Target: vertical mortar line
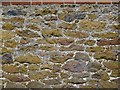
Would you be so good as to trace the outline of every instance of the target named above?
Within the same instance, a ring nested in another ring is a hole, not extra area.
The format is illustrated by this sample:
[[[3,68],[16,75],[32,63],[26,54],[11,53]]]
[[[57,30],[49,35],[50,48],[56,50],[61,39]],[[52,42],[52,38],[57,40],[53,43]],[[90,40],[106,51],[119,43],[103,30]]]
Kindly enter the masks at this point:
[[[96,0],[96,2],[94,3],[98,4],[98,0]]]
[[[76,11],[77,11],[76,4],[76,0],[74,0],[75,10]]]

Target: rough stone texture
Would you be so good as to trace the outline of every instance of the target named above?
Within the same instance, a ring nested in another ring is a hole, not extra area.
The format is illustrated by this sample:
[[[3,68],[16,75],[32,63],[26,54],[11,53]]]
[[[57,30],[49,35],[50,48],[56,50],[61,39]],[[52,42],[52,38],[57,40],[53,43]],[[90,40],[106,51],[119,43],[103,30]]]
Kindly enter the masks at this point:
[[[119,64],[120,66],[120,43],[119,32],[120,26],[118,21],[119,17],[118,12],[119,11],[118,4],[63,4],[42,4],[40,5],[21,5],[1,6],[2,11],[0,37],[0,61],[2,65],[0,65],[1,69],[2,67],[0,78],[0,82],[3,82],[0,86],[4,86],[4,88],[65,88],[87,88],[100,89],[109,88],[107,89],[113,88],[117,88],[119,82],[120,72],[119,74],[120,69]]]
[[[42,61],[41,60],[39,57],[28,53],[29,54],[23,55],[21,55],[15,58],[15,60],[21,63],[27,63],[34,64],[38,64]]]
[[[75,59],[79,61],[89,61],[90,59],[88,55],[89,54],[83,53],[76,53],[75,55]]]
[[[86,70],[85,63],[84,62],[72,61],[68,61],[63,67],[63,69],[73,72],[81,72],[85,70]]]

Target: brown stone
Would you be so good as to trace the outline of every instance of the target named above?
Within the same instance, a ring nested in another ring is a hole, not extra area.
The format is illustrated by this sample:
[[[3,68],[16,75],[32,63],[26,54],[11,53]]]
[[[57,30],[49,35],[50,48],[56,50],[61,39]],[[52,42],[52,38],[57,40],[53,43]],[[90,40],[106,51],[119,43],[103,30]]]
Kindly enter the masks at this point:
[[[53,68],[51,64],[45,63],[46,64],[42,64],[41,69],[52,69]]]
[[[25,28],[29,28],[33,30],[40,30],[38,26],[35,24],[30,24],[25,26],[27,27]]]
[[[75,27],[77,27],[75,23],[71,23],[61,22],[63,23],[59,23],[58,26],[60,28],[68,29],[69,30],[73,30],[77,28]]]
[[[25,85],[18,83],[17,84],[12,82],[9,82],[7,83],[5,88],[26,88]]]
[[[10,23],[5,23],[2,25],[2,29],[7,30],[13,30],[15,27]]]
[[[87,82],[81,78],[80,79],[76,78],[70,78],[72,79],[68,79],[63,82],[75,84],[83,84]]]
[[[65,35],[69,37],[76,38],[84,38],[88,37],[88,34],[84,32],[74,31],[68,31],[64,32]]]
[[[41,60],[38,56],[33,55],[29,53],[28,54],[22,55],[16,57],[15,60],[21,63],[27,63],[34,64],[38,64],[42,61]]]
[[[3,76],[13,82],[27,82],[31,80],[29,78],[22,75],[14,75],[7,74],[3,75]]]
[[[119,37],[119,34],[117,33],[112,32],[108,32],[106,33],[101,33],[97,34],[99,33],[95,33],[91,36],[95,37],[102,38],[115,38]]]
[[[65,63],[67,64],[63,65],[63,69],[64,69],[71,72],[81,72],[85,70],[86,70],[86,66],[84,62],[80,62],[73,60],[75,61],[69,61]]]
[[[39,70],[40,67],[38,65],[34,64],[31,65],[30,66],[29,64],[28,69],[32,71],[37,70]]]
[[[111,40],[109,40],[101,39],[97,41],[97,45],[101,46],[110,45],[119,45],[120,43],[120,42],[119,38],[115,38]]]
[[[71,76],[69,74],[62,72],[60,74],[61,78],[69,78]]]
[[[94,19],[98,18],[97,17],[97,15],[95,14],[88,14],[88,18],[93,20]]]
[[[15,37],[15,33],[10,31],[2,31],[2,38],[0,39],[7,40],[11,39]]]
[[[16,47],[18,43],[14,40],[8,40],[10,41],[6,41],[4,44],[4,46],[12,48],[15,48]]]
[[[34,38],[39,37],[41,36],[39,35],[38,34],[33,32],[29,30],[25,30],[19,31],[21,30],[16,30],[16,34],[22,37]]]
[[[110,76],[115,77],[120,77],[120,70],[112,70],[112,72]]]
[[[48,30],[44,29],[43,31],[42,29],[42,36],[45,37],[50,37],[55,36],[53,37],[58,37],[62,36],[62,34],[61,30]]]
[[[106,61],[108,62],[103,62],[103,65],[109,69],[119,69],[120,62],[118,61]]]
[[[58,48],[54,46],[50,46],[49,44],[49,46],[47,45],[45,46],[40,46],[40,49],[42,50],[51,51],[59,49]]]
[[[49,15],[51,16],[46,16],[43,18],[47,21],[51,21],[55,20],[56,21],[57,20],[57,16],[55,16]]]
[[[10,73],[18,73],[19,71],[18,67],[17,67],[14,65],[3,65],[2,68],[3,71]]]
[[[35,12],[35,16],[37,16],[41,15],[41,16],[49,14],[56,14],[57,12],[57,10],[48,8],[44,8],[40,10],[38,10]]]
[[[63,63],[69,59],[73,57],[73,55],[74,54],[70,53],[66,55],[57,53],[54,53],[54,54],[50,56],[50,61],[56,63]]]
[[[72,39],[63,38],[59,38],[58,40],[58,44],[59,43],[62,45],[68,45],[74,42],[74,40]]]
[[[47,80],[43,80],[44,83],[48,85],[54,85],[61,84],[60,80],[56,79],[51,79]]]
[[[27,84],[27,88],[51,88],[49,86],[45,85],[42,83],[38,81],[31,81],[33,82],[30,82]]]
[[[102,52],[106,49],[103,47],[95,46],[97,47],[87,47],[86,50],[88,52]]]
[[[28,38],[23,38],[25,37],[21,38],[20,43],[21,44],[26,44],[30,42],[30,39]]]
[[[114,82],[104,81],[103,80],[99,82],[100,88],[118,88],[118,84]]]
[[[93,46],[94,45],[96,41],[92,40],[87,40],[83,43],[86,45]]]
[[[101,59],[112,60],[116,60],[116,53],[115,53],[111,51],[107,51],[103,52],[96,52],[94,56],[95,59]]]
[[[100,31],[104,29],[106,24],[105,23],[105,22],[96,21],[84,20],[80,20],[79,25],[80,25],[80,29],[89,31],[93,30]]]

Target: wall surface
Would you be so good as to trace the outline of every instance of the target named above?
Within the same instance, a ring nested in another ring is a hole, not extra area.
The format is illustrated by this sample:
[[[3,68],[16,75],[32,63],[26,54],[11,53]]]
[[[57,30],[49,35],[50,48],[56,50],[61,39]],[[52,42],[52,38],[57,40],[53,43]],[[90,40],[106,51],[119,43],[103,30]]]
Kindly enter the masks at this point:
[[[39,5],[19,5],[1,6],[2,16],[2,27],[0,31],[0,42],[0,48],[2,52],[0,52],[1,56],[0,57],[2,65],[2,75],[0,79],[2,82],[2,87],[5,88],[65,88],[97,88],[95,89],[103,88],[107,88],[109,89],[114,88],[118,88],[119,84],[120,74],[119,70],[120,70],[119,64],[120,56],[120,47],[119,49],[120,43],[119,32],[120,28],[118,20],[120,19],[118,11],[118,4],[46,4],[46,5],[43,4]]]

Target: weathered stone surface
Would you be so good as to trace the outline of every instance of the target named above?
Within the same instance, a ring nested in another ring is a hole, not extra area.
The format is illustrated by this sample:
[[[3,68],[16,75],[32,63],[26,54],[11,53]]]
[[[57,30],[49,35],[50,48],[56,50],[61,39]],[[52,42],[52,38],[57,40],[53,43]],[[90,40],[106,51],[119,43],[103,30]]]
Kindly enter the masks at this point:
[[[92,20],[97,18],[97,15],[95,14],[87,14],[89,19],[93,19]]]
[[[27,84],[27,88],[51,88],[49,86],[45,85],[42,83],[38,81],[31,81],[33,82],[30,82]]]
[[[33,44],[35,45],[31,45],[23,46],[19,47],[17,51],[27,53],[27,52],[31,52],[35,51],[38,47],[38,44]]]
[[[118,61],[106,61],[108,62],[103,62],[104,66],[108,68],[109,69],[119,69],[120,62]]]
[[[106,33],[101,33],[97,34],[99,33],[95,33],[91,36],[95,37],[102,38],[115,38],[119,37],[119,34],[117,33],[112,32],[108,32]]]
[[[94,45],[96,41],[92,40],[87,40],[83,43],[86,45],[93,46]]]
[[[89,62],[88,65],[88,69],[91,70],[93,68],[99,69],[98,70],[102,68],[102,64],[99,62],[95,61],[93,62]]]
[[[31,65],[30,66],[29,64],[28,69],[32,71],[37,70],[39,70],[40,67],[38,65],[34,64]]]
[[[72,77],[73,75],[73,78],[78,78],[78,79],[82,78],[86,78],[90,76],[90,73],[88,72],[85,72],[81,73],[73,73]]]
[[[54,46],[50,46],[49,44],[49,46],[47,45],[45,46],[40,46],[40,49],[42,50],[51,51],[59,49],[58,48]]]
[[[5,23],[2,25],[2,29],[7,30],[13,30],[15,27],[10,23]]]
[[[110,76],[115,77],[120,77],[120,70],[112,70],[112,72]]]
[[[75,58],[76,60],[81,61],[89,61],[90,59],[88,55],[89,54],[83,53],[78,52],[77,54],[76,52]]]
[[[118,88],[118,84],[114,82],[104,81],[103,80],[99,82],[100,88]]]
[[[62,36],[62,34],[61,30],[42,30],[42,36],[45,37],[50,37],[55,36],[53,37],[58,37]]]
[[[112,45],[120,45],[120,39],[119,41],[120,38],[115,38],[111,40],[101,39],[97,41],[97,45],[99,46]]]
[[[10,41],[6,41],[4,44],[5,47],[15,48],[16,47],[18,43],[14,40],[8,40]]]
[[[55,85],[60,84],[62,83],[58,80],[60,79],[50,79],[48,80],[43,80],[44,83],[48,85]]]
[[[57,20],[57,16],[55,16],[49,15],[51,16],[46,16],[43,18],[47,21],[51,21],[55,20],[56,21]]]
[[[75,51],[73,50],[80,51],[84,51],[84,46],[75,44],[72,44],[68,47],[62,46],[60,47],[60,51]]]
[[[13,82],[27,82],[31,80],[27,77],[22,75],[16,75],[4,74],[3,76]]]
[[[85,41],[85,39],[79,39],[81,40],[77,40],[76,43],[77,44],[83,44]]]
[[[23,31],[18,30],[17,29],[16,34],[22,37],[26,37],[31,38],[40,37],[40,35],[38,35],[38,34],[33,32],[29,30],[21,30]]]
[[[27,66],[22,65],[18,67],[19,71],[19,73],[27,74]]]
[[[79,11],[86,12],[91,10],[92,8],[91,7],[86,5],[82,5],[81,7],[80,5]]]
[[[64,38],[63,38],[56,39],[59,41],[56,41],[62,45],[68,45],[74,42],[74,40],[72,39]]]
[[[76,78],[71,78],[73,79],[68,79],[63,82],[75,84],[82,84],[86,83],[86,80],[83,80],[81,77],[80,79]]]
[[[110,79],[108,74],[106,72],[102,71],[101,71],[97,73],[92,75],[92,78],[95,78],[100,79],[105,81]]]
[[[69,29],[67,30],[72,30],[76,29],[77,25],[76,27],[76,23],[71,23],[61,22],[63,23],[59,23],[58,26],[60,28]]]
[[[86,15],[84,13],[78,12],[75,12],[67,14],[64,16],[64,21],[69,22],[71,22],[75,20],[76,19],[81,20],[79,19],[84,19]]]
[[[18,67],[17,67],[14,65],[3,65],[2,68],[3,71],[10,73],[18,73],[19,71]]]
[[[20,39],[20,44],[26,44],[30,42],[30,39],[28,38],[24,38],[24,37]]]
[[[50,64],[47,63],[43,64],[42,63],[41,69],[52,69],[54,67]]]
[[[67,61],[65,65],[63,65],[63,69],[67,70],[71,72],[81,72],[85,70],[86,70],[86,64],[84,62],[72,61],[68,61],[68,63]]]
[[[95,59],[101,59],[112,60],[116,60],[116,53],[110,51],[106,51],[104,52],[96,52],[94,56]]]
[[[74,31],[68,31],[64,32],[65,35],[69,37],[76,38],[84,38],[88,37],[88,34],[84,32]]]
[[[13,52],[13,50],[9,48],[9,49],[5,47],[3,47],[0,53],[3,54],[8,53],[12,54]]]
[[[22,84],[16,83],[18,84],[11,82],[9,82],[7,83],[5,88],[26,88],[26,86]]]
[[[7,40],[11,39],[15,37],[15,33],[10,31],[2,31],[2,38],[3,40]]]
[[[22,28],[24,23],[25,19],[21,17],[13,17],[8,20],[15,26],[19,28]]]
[[[61,78],[69,78],[71,76],[69,74],[62,72],[60,74]]]
[[[4,55],[3,53],[2,59],[2,63],[5,64],[9,64],[13,62],[13,58],[11,54],[9,53],[5,53]]]
[[[25,26],[27,27],[25,28],[29,28],[33,30],[40,30],[40,28],[35,24],[30,24]]]
[[[36,11],[35,15],[37,16],[41,15],[44,16],[42,15],[52,14],[56,14],[57,12],[57,10],[48,8],[43,8],[43,9]]]
[[[29,52],[28,54],[22,55],[16,57],[15,60],[21,63],[27,63],[34,64],[38,64],[42,61],[41,60],[38,56],[30,54]]]
[[[28,72],[29,78],[32,80],[39,80],[41,78],[45,78],[47,76],[41,77],[42,76],[40,72],[36,71],[30,71],[32,72]]]
[[[69,59],[73,57],[73,55],[74,54],[70,53],[66,55],[58,53],[54,53],[54,54],[50,56],[50,61],[56,63],[63,63]]]
[[[80,28],[80,29],[89,31],[93,30],[100,31],[104,29],[106,24],[104,22],[96,21],[92,21],[82,20],[79,22]]]
[[[87,47],[86,50],[88,52],[102,52],[106,49],[103,47],[95,46],[97,47]]]

